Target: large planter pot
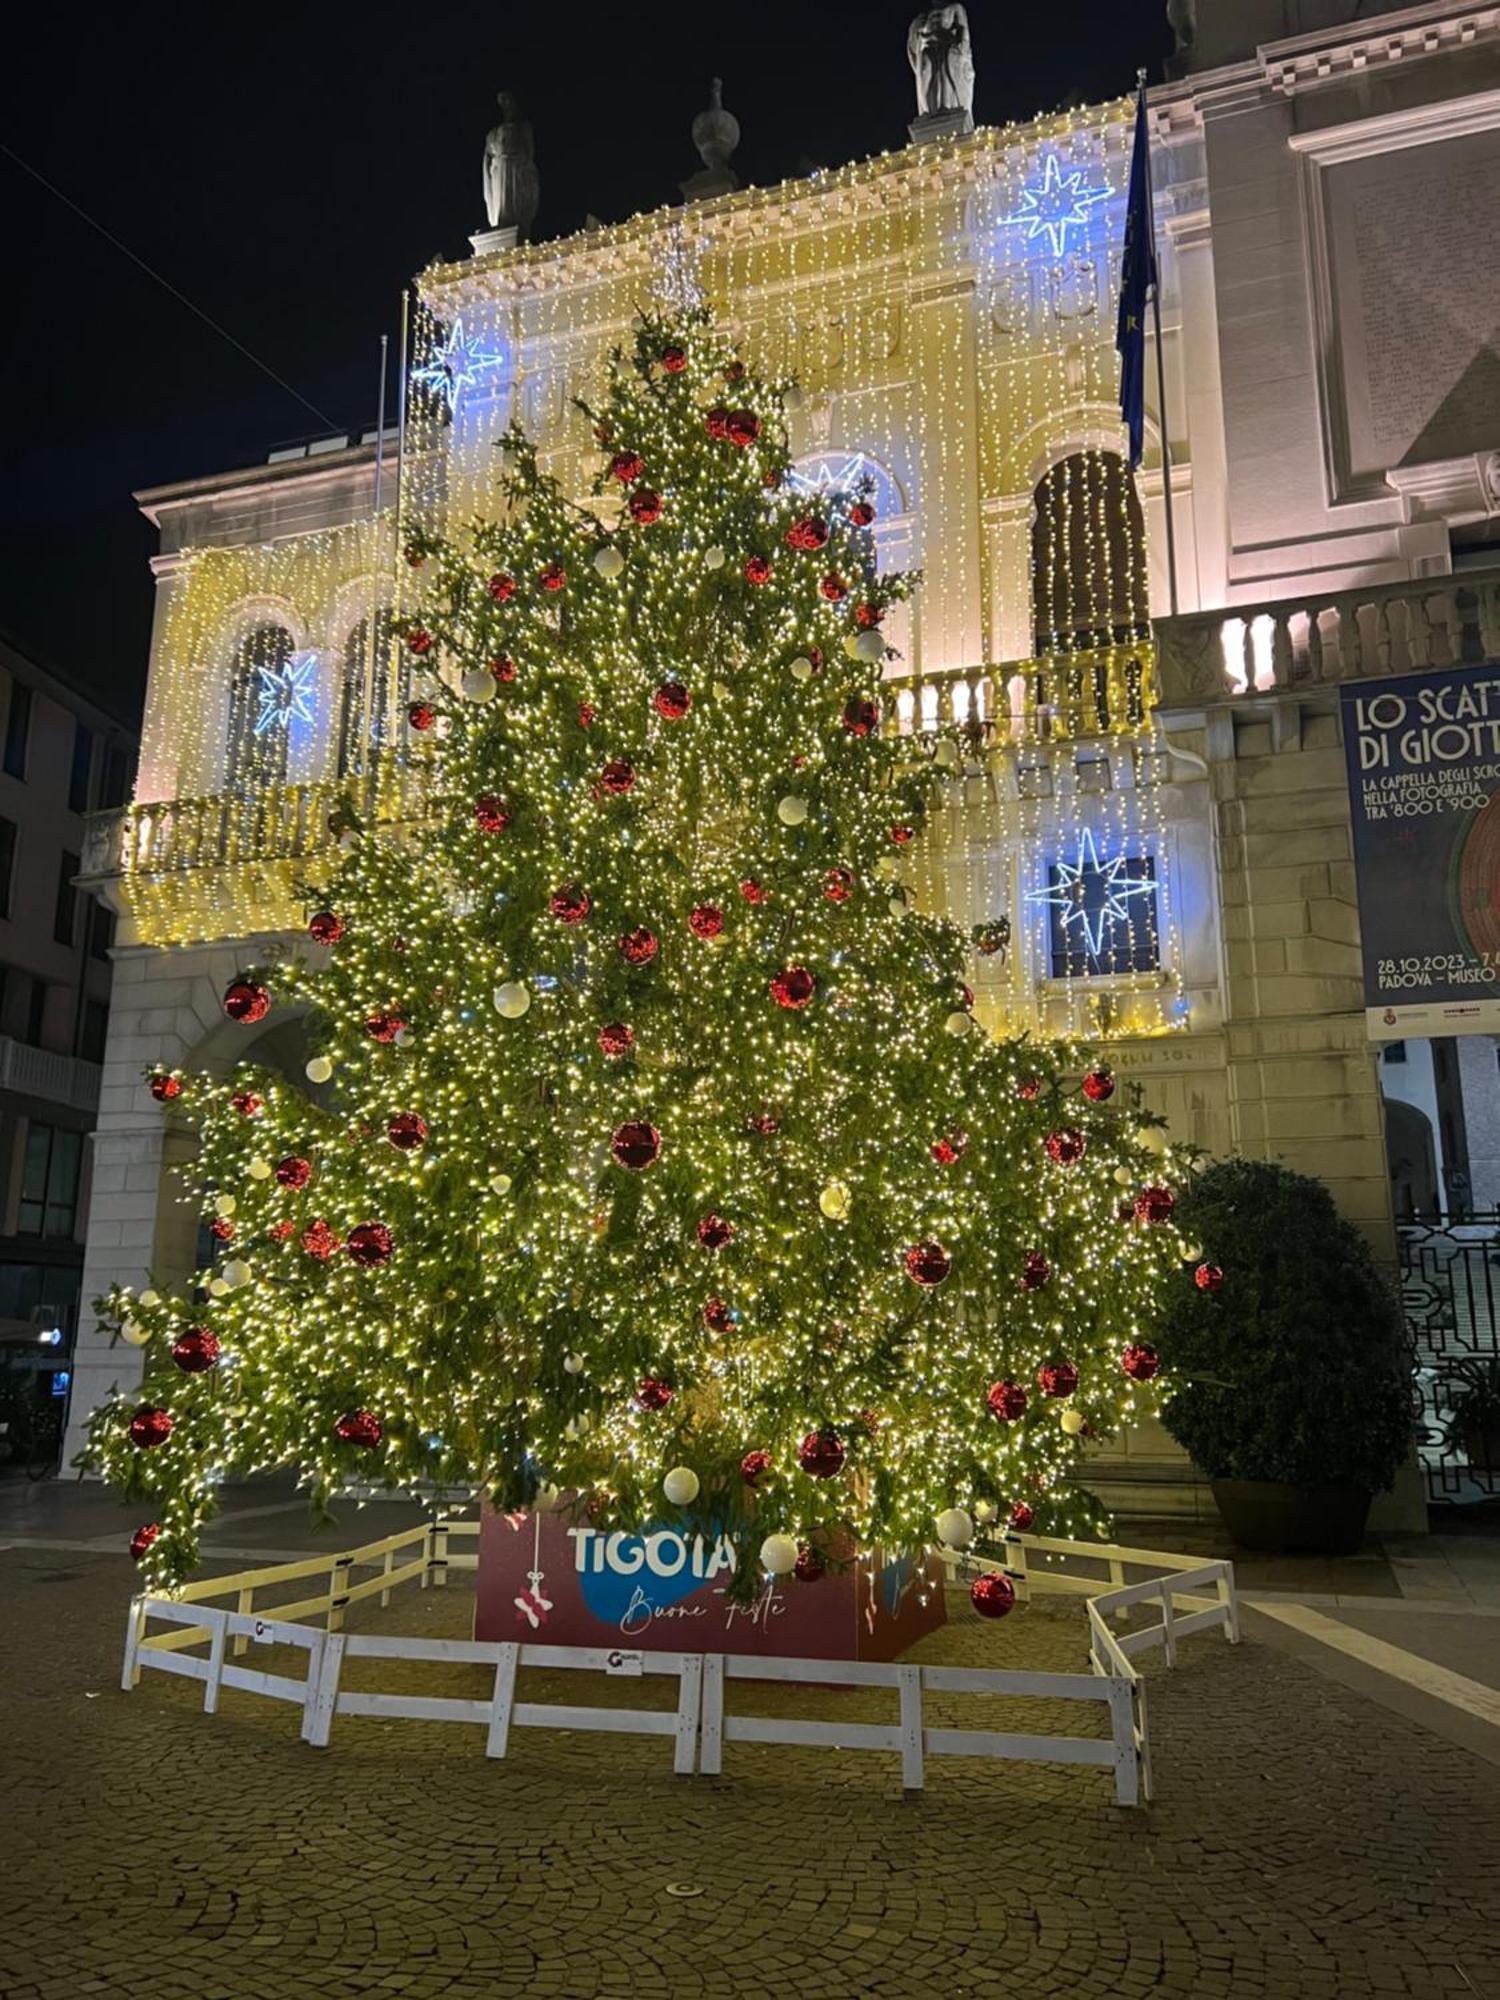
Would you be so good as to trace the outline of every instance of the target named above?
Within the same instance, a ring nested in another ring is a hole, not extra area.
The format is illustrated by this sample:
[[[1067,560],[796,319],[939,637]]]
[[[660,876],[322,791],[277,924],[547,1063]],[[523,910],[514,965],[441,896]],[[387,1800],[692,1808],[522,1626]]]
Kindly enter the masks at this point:
[[[1209,1482],[1219,1511],[1234,1541],[1246,1549],[1265,1552],[1308,1551],[1332,1555],[1356,1554],[1362,1543],[1372,1495],[1357,1488],[1339,1485],[1300,1487],[1290,1483],[1216,1479]]]

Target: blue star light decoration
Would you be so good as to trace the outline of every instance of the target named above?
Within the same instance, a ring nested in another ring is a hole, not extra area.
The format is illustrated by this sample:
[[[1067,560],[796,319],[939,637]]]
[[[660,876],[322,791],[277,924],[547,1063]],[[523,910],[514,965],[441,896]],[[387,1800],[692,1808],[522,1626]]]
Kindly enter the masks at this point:
[[[1023,188],[1018,212],[1000,218],[1001,224],[1025,228],[1028,242],[1045,232],[1054,256],[1061,257],[1068,248],[1068,229],[1087,230],[1093,208],[1109,197],[1109,185],[1096,186],[1087,184],[1085,168],[1063,169],[1055,152],[1044,155],[1041,179]]]
[[[425,386],[429,393],[445,404],[451,417],[456,419],[462,390],[475,385],[483,371],[498,364],[504,358],[500,350],[485,346],[479,338],[466,336],[462,317],[457,317],[441,346],[433,350],[431,357],[423,366],[412,371],[412,380]]]
[[[254,724],[254,734],[260,738],[276,728],[290,728],[294,722],[312,723],[314,719],[313,703],[318,654],[309,651],[294,654],[281,666],[257,668],[259,707]]]
[[[1028,900],[1060,910],[1065,935],[1076,927],[1082,934],[1090,958],[1104,957],[1106,936],[1117,925],[1130,923],[1132,898],[1155,894],[1155,879],[1130,876],[1128,858],[1120,854],[1103,863],[1099,859],[1091,829],[1082,830],[1075,862],[1058,861],[1053,867],[1051,884],[1045,889],[1030,892]]]

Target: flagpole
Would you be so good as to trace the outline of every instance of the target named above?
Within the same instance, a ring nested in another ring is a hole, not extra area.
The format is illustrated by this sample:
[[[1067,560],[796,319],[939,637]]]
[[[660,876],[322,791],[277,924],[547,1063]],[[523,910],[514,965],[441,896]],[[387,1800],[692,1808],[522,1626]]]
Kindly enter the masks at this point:
[[[1168,571],[1170,615],[1177,617],[1179,606],[1174,520],[1171,485],[1171,458],[1160,304],[1160,262],[1157,255],[1149,132],[1145,150],[1146,210],[1150,231],[1150,268],[1155,274],[1152,290],[1152,306],[1156,353],[1163,485]],[[1147,70],[1141,67],[1137,73],[1140,105],[1144,111],[1146,101]]]

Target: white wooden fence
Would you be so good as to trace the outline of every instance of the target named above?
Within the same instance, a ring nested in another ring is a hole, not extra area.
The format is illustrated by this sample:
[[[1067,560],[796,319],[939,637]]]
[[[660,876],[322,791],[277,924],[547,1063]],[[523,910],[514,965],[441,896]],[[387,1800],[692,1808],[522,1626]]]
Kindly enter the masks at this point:
[[[1112,1772],[1117,1803],[1131,1806],[1151,1797],[1145,1690],[1133,1657],[1159,1644],[1171,1666],[1183,1636],[1216,1628],[1237,1642],[1240,1630],[1232,1567],[1159,1552],[1033,1537],[1007,1538],[1004,1559],[946,1557],[956,1572],[1004,1569],[1023,1600],[1052,1591],[1087,1595],[1090,1673],[1051,1673],[899,1663],[764,1658],[756,1655],[673,1653],[345,1633],[346,1607],[410,1580],[441,1588],[451,1568],[475,1568],[475,1552],[452,1552],[452,1539],[477,1536],[478,1521],[447,1519],[398,1533],[353,1550],[189,1584],[175,1598],[141,1595],[131,1603],[121,1684],[129,1691],[147,1668],[203,1682],[205,1712],[214,1713],[225,1686],[300,1706],[304,1741],[326,1747],[338,1715],[458,1722],[484,1728],[486,1756],[504,1758],[513,1728],[551,1728],[671,1738],[676,1773],[720,1773],[725,1745],[749,1742],[878,1751],[900,1757],[903,1788],[922,1789],[927,1757],[952,1755],[1094,1766]],[[1103,1706],[1109,1734],[1084,1736],[932,1726],[923,1718],[925,1695],[1064,1700]],[[897,1711],[889,1723],[726,1713],[727,1681],[889,1689]],[[675,1709],[604,1707],[517,1700],[517,1675],[522,1668],[677,1678]],[[357,1691],[342,1687],[344,1662],[358,1658],[491,1668],[489,1693],[468,1698],[420,1693]],[[254,1644],[295,1647],[307,1653],[306,1673],[299,1677],[236,1664]],[[316,1577],[324,1584],[315,1594],[255,1607],[255,1597]],[[1155,1606],[1160,1617],[1117,1633],[1109,1622]],[[1167,1572],[1132,1583],[1124,1581],[1129,1566]],[[1080,1573],[1080,1566],[1107,1569],[1103,1578]],[[323,1618],[322,1626],[298,1622],[309,1614]]]

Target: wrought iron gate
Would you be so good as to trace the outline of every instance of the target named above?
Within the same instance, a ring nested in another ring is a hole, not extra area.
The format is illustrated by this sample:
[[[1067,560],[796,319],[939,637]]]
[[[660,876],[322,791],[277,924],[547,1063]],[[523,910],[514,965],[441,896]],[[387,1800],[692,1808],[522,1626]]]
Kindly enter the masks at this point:
[[[1432,1503],[1472,1503],[1500,1495],[1500,1214],[1487,1212],[1467,1217],[1405,1222],[1398,1229],[1402,1301],[1414,1352],[1419,1410],[1419,1451]]]

